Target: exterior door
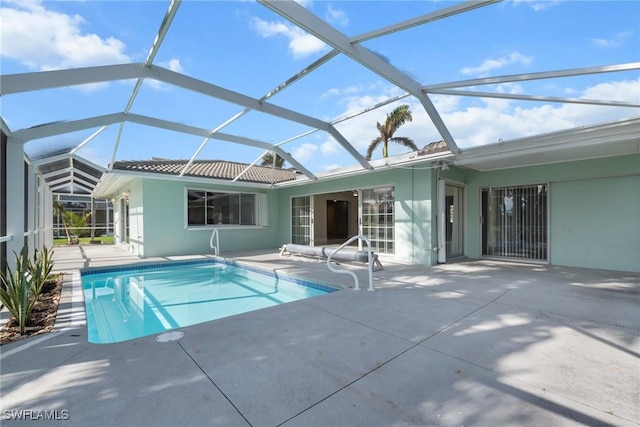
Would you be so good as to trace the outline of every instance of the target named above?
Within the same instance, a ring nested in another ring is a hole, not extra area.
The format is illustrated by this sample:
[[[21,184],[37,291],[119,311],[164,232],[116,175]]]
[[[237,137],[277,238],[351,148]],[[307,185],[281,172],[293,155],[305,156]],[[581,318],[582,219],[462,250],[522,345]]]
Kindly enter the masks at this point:
[[[301,197],[293,197],[291,200],[291,243],[295,244],[308,245],[313,246],[314,242],[313,233],[313,197],[307,196],[303,196]]]
[[[458,186],[446,184],[445,189],[445,225],[446,257],[449,258],[458,257],[464,255],[463,215],[463,188]]]
[[[446,180],[441,178],[437,184],[437,261],[439,263],[446,263],[447,259],[462,256],[464,255],[464,188],[460,186],[447,183]]]
[[[527,186],[501,187],[486,188],[482,190],[482,256],[512,258],[539,261],[546,261],[548,257],[547,247],[548,225],[547,197],[548,193],[548,184],[539,184]]]

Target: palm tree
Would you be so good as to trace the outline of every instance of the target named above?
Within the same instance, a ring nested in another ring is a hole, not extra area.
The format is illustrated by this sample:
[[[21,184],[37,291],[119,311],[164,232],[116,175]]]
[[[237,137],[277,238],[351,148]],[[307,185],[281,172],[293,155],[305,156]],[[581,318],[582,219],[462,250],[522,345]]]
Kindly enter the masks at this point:
[[[264,166],[268,166],[278,168],[280,169],[284,167],[285,159],[276,153],[275,156],[275,166],[274,163],[274,152],[270,152],[266,154],[263,157],[261,165]]]
[[[70,245],[72,242],[72,237],[70,232],[68,223],[67,219],[67,212],[64,207],[63,203],[57,200],[53,200],[53,208],[54,212],[58,217],[62,223],[69,243]]]
[[[409,105],[404,104],[395,108],[391,113],[388,113],[384,124],[377,123],[377,128],[380,133],[381,134],[372,141],[367,150],[366,159],[370,160],[374,150],[382,143],[383,145],[383,158],[388,157],[388,142],[394,142],[410,148],[415,151],[419,149],[411,139],[406,137],[393,137],[394,133],[407,121],[412,122],[412,117],[411,112],[409,109]]]

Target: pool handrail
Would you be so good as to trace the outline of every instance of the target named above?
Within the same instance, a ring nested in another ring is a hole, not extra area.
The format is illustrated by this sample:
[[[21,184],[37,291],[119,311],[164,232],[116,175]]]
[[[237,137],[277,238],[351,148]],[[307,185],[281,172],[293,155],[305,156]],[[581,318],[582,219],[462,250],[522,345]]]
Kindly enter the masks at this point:
[[[219,255],[219,242],[218,229],[214,227],[212,234],[210,238],[210,246],[212,250],[213,248],[214,255]],[[215,236],[215,246],[213,241]]]
[[[373,263],[374,263],[370,240],[365,235],[357,235],[353,236],[328,255],[327,260],[327,265],[330,271],[341,274],[350,274],[354,278],[355,284],[354,290],[360,290],[359,281],[355,273],[351,271],[335,269],[331,264],[333,256],[356,239],[363,240],[367,244],[368,260],[367,264],[369,281],[368,291],[374,291],[373,282]]]

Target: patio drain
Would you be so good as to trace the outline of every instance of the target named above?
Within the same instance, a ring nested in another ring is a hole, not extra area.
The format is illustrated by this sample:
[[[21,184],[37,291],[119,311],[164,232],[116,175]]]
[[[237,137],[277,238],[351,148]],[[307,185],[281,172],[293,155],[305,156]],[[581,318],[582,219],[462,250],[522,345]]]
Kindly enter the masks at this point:
[[[164,333],[156,337],[156,341],[159,342],[170,342],[178,340],[184,336],[184,333],[179,331],[173,331],[175,332],[170,332]]]

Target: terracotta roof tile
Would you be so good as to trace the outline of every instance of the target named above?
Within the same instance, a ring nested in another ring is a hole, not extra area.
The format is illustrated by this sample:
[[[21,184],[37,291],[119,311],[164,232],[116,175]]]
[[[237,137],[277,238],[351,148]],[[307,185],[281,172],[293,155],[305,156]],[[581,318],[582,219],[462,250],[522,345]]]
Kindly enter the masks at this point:
[[[191,165],[185,176],[229,180],[233,180],[247,168],[250,164],[232,162],[217,160],[196,160]],[[113,169],[141,172],[179,175],[189,160],[151,159],[153,160],[146,160],[120,161],[114,163]],[[277,183],[295,180],[298,175],[297,171],[290,169],[274,169],[270,167],[254,165],[243,175],[237,180],[242,182],[263,183]]]

